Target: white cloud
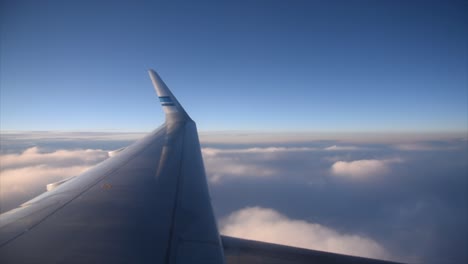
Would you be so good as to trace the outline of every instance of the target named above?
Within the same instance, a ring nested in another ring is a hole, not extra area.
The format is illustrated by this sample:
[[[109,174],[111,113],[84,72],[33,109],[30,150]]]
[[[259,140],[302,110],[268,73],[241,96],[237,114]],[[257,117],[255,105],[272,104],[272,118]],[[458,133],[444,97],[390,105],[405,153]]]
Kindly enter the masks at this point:
[[[351,151],[359,150],[363,149],[355,146],[340,146],[334,145],[329,147],[328,147],[323,150],[330,151]]]
[[[390,170],[389,164],[402,161],[399,159],[386,159],[384,160],[370,159],[368,160],[358,160],[347,162],[349,161],[338,161],[333,164],[331,168],[331,173],[336,176],[345,177],[355,179],[362,179],[370,177],[382,175],[388,173]]]
[[[322,225],[301,220],[290,219],[274,210],[258,207],[249,207],[234,212],[221,221],[221,233],[231,236],[292,246],[325,251],[367,257],[383,259],[389,259],[390,255],[384,247],[377,242],[365,236],[353,234],[344,234],[330,228]]]

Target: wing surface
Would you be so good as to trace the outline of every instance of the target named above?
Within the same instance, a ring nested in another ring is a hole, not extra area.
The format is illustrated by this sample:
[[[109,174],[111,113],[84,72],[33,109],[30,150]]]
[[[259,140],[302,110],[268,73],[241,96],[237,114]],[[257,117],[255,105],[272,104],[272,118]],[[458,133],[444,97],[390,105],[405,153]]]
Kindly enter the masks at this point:
[[[393,264],[397,263],[387,261],[351,256],[332,253],[306,249],[250,240],[243,239],[225,236],[222,236],[222,241],[224,248],[226,264],[311,264]]]
[[[154,71],[150,70],[150,76],[166,115],[166,123],[142,139],[89,170],[80,175],[54,185],[50,190],[17,208],[0,215],[0,263],[224,263],[223,251],[210,200],[200,148],[196,126],[162,80]]]

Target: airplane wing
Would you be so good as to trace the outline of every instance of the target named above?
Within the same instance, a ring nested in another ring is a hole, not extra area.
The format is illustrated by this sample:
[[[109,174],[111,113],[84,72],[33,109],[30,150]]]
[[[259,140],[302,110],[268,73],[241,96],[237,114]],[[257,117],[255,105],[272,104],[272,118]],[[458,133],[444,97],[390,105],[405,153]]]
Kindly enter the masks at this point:
[[[315,258],[304,250],[282,246],[225,237],[221,239],[211,205],[196,125],[158,75],[150,69],[150,76],[166,116],[165,123],[150,134],[126,148],[115,152],[110,158],[80,175],[47,186],[48,191],[12,210],[0,215],[0,263],[225,263],[303,263],[306,258],[310,264]],[[317,260],[322,261],[325,253],[319,253]],[[330,263],[348,263],[344,262],[325,262]]]
[[[150,71],[150,76],[166,116],[166,122],[152,133],[86,172],[56,186],[52,190],[37,197],[18,208],[0,215],[0,263],[7,263],[208,263],[223,263],[223,252],[217,227],[210,200],[196,126],[164,83],[154,71]]]

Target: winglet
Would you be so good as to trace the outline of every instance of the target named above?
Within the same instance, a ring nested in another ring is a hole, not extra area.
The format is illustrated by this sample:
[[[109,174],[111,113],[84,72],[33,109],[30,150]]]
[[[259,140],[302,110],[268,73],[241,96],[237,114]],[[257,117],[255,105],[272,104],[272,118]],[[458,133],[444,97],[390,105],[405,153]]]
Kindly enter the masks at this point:
[[[158,96],[166,116],[166,121],[178,121],[191,120],[190,118],[178,101],[157,73],[154,70],[150,69],[148,71],[153,84],[155,90]]]

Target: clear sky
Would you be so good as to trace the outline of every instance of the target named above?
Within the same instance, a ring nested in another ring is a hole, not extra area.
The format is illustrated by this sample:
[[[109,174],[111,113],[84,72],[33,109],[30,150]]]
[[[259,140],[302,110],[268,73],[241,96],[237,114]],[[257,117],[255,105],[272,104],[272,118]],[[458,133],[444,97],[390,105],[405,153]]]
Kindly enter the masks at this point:
[[[0,9],[0,44],[1,130],[111,130],[148,131],[163,122],[163,115],[146,70],[150,67],[156,69],[202,130],[323,131],[466,131],[468,124],[468,5],[466,1],[217,1],[210,2],[190,1],[68,1],[31,1],[3,0]]]

